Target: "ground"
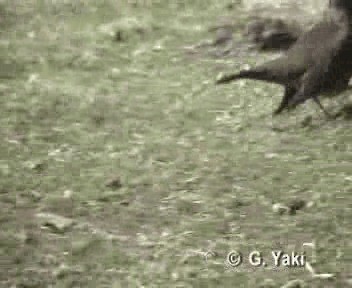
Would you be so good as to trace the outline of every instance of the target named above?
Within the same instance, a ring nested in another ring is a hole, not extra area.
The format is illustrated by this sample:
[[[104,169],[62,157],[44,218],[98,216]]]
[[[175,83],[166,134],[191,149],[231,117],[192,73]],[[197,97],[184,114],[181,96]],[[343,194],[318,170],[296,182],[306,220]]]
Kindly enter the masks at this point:
[[[238,70],[242,65],[259,63],[276,55],[247,51],[228,57],[214,57],[215,47],[199,47],[194,45],[215,36],[208,28],[226,19],[232,20],[235,43],[241,43],[243,28],[249,17],[235,1],[231,8],[226,1],[40,1],[1,1],[0,78],[0,224],[0,287],[280,287],[293,280],[301,280],[309,287],[351,287],[352,145],[351,120],[346,116],[330,121],[312,102],[275,118],[271,114],[280,101],[282,88],[248,80],[222,86],[214,86],[217,73]],[[274,267],[270,262],[271,250],[304,252],[316,272],[333,276],[314,277],[307,267]],[[270,264],[266,267],[251,268],[246,258],[253,250],[259,250]],[[244,254],[244,263],[238,267],[229,267],[226,257],[232,250]],[[327,99],[322,102],[333,111],[341,108],[341,101]],[[294,214],[293,203],[304,203]],[[314,243],[314,247],[302,247],[303,243]],[[61,229],[57,221],[66,223]]]

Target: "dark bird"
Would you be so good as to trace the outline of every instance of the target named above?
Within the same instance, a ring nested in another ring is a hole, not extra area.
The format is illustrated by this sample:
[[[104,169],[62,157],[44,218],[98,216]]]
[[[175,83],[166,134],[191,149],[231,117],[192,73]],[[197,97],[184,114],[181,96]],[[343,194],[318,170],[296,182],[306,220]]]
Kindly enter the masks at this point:
[[[220,84],[243,78],[264,81],[279,84],[284,86],[285,90],[281,103],[274,112],[275,115],[280,113],[285,109],[290,110],[302,103],[311,98],[316,102],[326,115],[330,116],[318,99],[318,95],[335,95],[349,88],[348,83],[352,75],[352,0],[330,0],[328,14],[324,20],[314,26],[308,31],[302,34],[292,47],[281,57],[248,70],[243,70],[237,73],[221,76],[215,83]]]

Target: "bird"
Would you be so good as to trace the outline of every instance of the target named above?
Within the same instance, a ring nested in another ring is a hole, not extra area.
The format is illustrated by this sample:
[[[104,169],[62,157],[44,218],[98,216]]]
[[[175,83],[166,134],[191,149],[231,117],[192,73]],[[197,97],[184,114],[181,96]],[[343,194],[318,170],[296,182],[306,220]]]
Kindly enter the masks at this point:
[[[318,99],[318,95],[334,96],[346,90],[351,88],[348,84],[352,74],[352,0],[330,0],[328,12],[325,18],[299,37],[297,41],[280,57],[255,67],[230,74],[221,75],[216,79],[216,84],[222,84],[239,79],[248,79],[266,81],[284,86],[284,94],[279,105],[273,114],[277,115],[281,113],[285,110],[292,110],[309,99],[313,100],[328,117],[332,116],[323,106]]]

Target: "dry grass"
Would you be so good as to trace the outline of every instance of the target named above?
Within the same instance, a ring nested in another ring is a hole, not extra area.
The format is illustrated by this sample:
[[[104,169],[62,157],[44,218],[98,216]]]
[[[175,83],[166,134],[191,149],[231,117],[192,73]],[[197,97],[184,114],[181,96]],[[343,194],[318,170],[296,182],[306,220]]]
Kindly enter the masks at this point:
[[[245,58],[211,58],[205,49],[191,53],[183,48],[212,36],[207,29],[223,17],[235,18],[239,6],[227,11],[225,2],[203,1],[162,2],[68,1],[28,1],[5,3],[7,8],[19,17],[3,30],[0,43],[1,61],[10,67],[2,72],[0,87],[0,136],[0,220],[1,224],[0,245],[0,287],[256,287],[264,283],[279,287],[291,280],[300,279],[309,287],[346,287],[351,279],[351,197],[352,187],[350,165],[352,159],[350,121],[342,117],[335,121],[327,121],[310,102],[293,113],[271,118],[271,112],[280,100],[280,89],[262,83],[240,82],[224,87],[214,87],[213,82],[217,73],[247,63],[252,64],[272,56],[250,54]],[[316,261],[312,264],[318,273],[334,273],[335,279],[317,279],[305,268],[275,269],[271,266],[255,269],[246,264],[234,270],[225,268],[226,255],[234,249],[246,254],[255,249],[269,257],[271,250],[301,251],[303,242],[315,242]],[[297,199],[309,205],[293,215],[276,213],[272,208],[276,202],[290,207]],[[235,28],[235,39],[239,39],[247,15],[242,13]],[[74,220],[65,224],[65,218],[42,220],[37,213],[49,213]],[[338,103],[328,100],[329,109],[338,109]],[[207,262],[203,256],[211,252]],[[307,115],[313,118],[307,123]]]

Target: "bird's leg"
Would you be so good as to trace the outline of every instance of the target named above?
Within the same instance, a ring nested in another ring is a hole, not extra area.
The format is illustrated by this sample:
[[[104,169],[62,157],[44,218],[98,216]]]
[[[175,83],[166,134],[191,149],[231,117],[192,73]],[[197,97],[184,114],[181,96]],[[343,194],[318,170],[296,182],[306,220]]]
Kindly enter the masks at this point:
[[[297,91],[294,88],[287,86],[286,85],[284,95],[280,104],[276,110],[275,110],[273,114],[276,115],[280,114],[284,109],[288,107],[288,104],[290,99],[294,94]]]
[[[292,110],[294,109],[300,104],[304,102],[311,97],[307,97],[307,95],[301,90],[300,90],[289,99],[288,98],[289,104],[288,102],[287,108],[288,110]]]
[[[289,105],[289,110],[292,109],[296,108],[298,105],[306,101],[307,99],[312,98],[314,102],[315,102],[328,118],[334,118],[324,107],[319,100],[317,95],[312,96],[308,97],[304,93],[300,92],[298,92],[292,99],[291,103]]]
[[[315,97],[312,97],[314,102],[315,102],[324,113],[328,118],[334,118],[333,115],[330,114],[324,107],[319,100],[317,96],[313,96]]]

